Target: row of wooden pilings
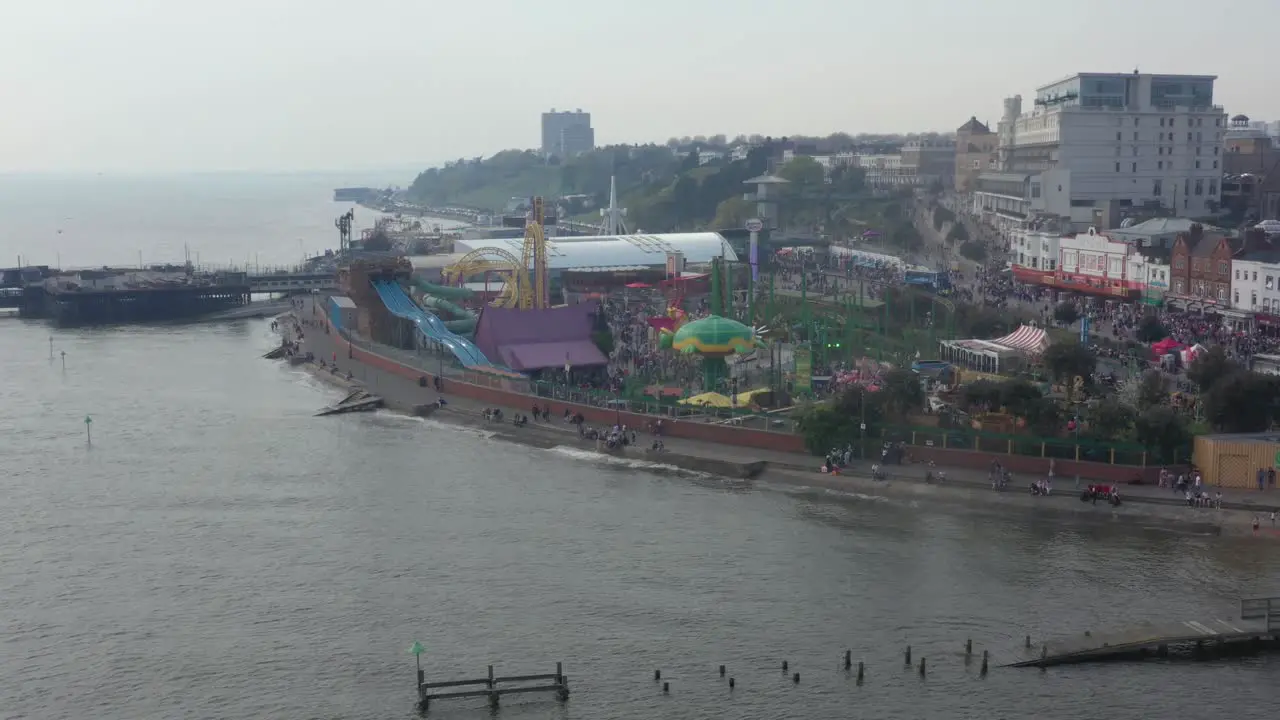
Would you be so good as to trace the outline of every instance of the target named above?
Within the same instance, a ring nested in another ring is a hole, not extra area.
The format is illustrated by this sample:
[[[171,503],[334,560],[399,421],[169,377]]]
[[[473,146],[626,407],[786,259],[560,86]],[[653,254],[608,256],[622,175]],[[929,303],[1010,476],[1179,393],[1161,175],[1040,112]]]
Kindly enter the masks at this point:
[[[856,684],[862,685],[866,675],[865,661],[859,661],[854,665],[851,650],[846,650],[843,656],[842,664],[845,671],[855,675]],[[980,676],[985,677],[989,671],[990,656],[988,650],[983,650],[981,654]],[[662,693],[671,692],[670,682],[662,680],[662,672],[657,668],[654,672],[654,683],[661,683]],[[967,638],[964,648],[965,665],[971,662],[974,654],[972,640]],[[914,667],[912,648],[908,645],[904,651],[904,667]],[[918,672],[921,677],[926,677],[928,672],[927,658],[919,657]],[[727,676],[727,665],[721,664],[718,668],[718,675],[723,678]],[[791,677],[793,684],[799,684],[801,680],[800,672],[792,672]],[[736,677],[728,676],[727,681],[730,691],[736,687]],[[790,669],[790,663],[784,659],[781,663],[781,670],[785,675]],[[1025,638],[1025,647],[1031,647],[1030,635]]]

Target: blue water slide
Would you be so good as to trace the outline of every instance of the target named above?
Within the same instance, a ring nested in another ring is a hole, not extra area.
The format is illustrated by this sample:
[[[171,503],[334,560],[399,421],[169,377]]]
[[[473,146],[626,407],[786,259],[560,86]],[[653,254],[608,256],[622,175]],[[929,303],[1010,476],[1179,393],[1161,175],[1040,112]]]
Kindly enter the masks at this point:
[[[449,330],[440,318],[421,309],[404,291],[397,283],[390,281],[373,281],[373,285],[380,298],[391,313],[414,323],[423,336],[448,348],[464,366],[488,366],[493,365],[478,348],[471,342]]]

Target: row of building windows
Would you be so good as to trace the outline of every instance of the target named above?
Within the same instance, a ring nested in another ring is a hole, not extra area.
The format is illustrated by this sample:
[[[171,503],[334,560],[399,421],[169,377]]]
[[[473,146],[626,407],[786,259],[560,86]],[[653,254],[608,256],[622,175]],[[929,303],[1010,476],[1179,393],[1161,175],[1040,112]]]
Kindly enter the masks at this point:
[[[1175,142],[1175,134],[1172,132],[1160,132],[1157,136],[1156,141],[1162,141]],[[1204,141],[1203,133],[1197,132],[1188,132],[1186,140],[1189,143],[1193,141],[1200,142]],[[1138,142],[1142,139],[1139,132],[1136,131],[1132,133],[1132,138],[1134,142]],[[1123,131],[1116,131],[1116,139],[1117,143],[1123,141]],[[1217,133],[1210,137],[1210,141],[1217,140],[1221,140],[1221,133]]]
[[[1257,271],[1252,271],[1252,278],[1249,277],[1250,271],[1238,269],[1235,270],[1235,279],[1237,280],[1257,282],[1258,276]],[[1268,290],[1275,289],[1275,276],[1271,275],[1265,276],[1264,287]]]
[[[1194,194],[1198,196],[1206,194],[1211,197],[1215,197],[1218,192],[1217,180],[1212,179],[1208,180],[1207,190],[1203,179],[1196,179],[1193,187],[1190,180],[1184,180],[1184,197],[1191,193],[1192,186],[1194,189]],[[1159,197],[1163,195],[1163,179],[1155,179],[1153,182],[1153,196]]]
[[[1280,311],[1280,298],[1273,303],[1271,298],[1263,298],[1262,303],[1262,310],[1267,313],[1274,311]],[[1257,292],[1251,293],[1251,301],[1250,306],[1252,310],[1258,308],[1258,301]],[[1234,301],[1233,305],[1240,306],[1240,296],[1239,291],[1234,291],[1233,295]]]
[[[1163,155],[1174,156],[1174,147],[1158,146],[1158,155],[1165,156]],[[1140,146],[1134,145],[1130,147],[1133,156],[1140,156]],[[1115,156],[1121,156],[1121,146],[1115,146]],[[1198,156],[1202,154],[1202,146],[1196,146],[1195,153]],[[1218,155],[1220,148],[1216,146],[1213,149],[1213,155]]]
[[[1179,294],[1185,294],[1186,285],[1184,280],[1180,279],[1175,279],[1173,285],[1173,292]],[[1195,294],[1201,297],[1207,297],[1206,290],[1207,286],[1204,281],[1196,281],[1195,286]],[[1218,301],[1226,302],[1227,292],[1226,287],[1219,285],[1216,293]]]
[[[1176,118],[1170,117],[1161,117],[1158,124],[1162,127],[1175,127],[1176,123]],[[1197,117],[1187,117],[1187,127],[1203,127],[1203,118]],[[1214,125],[1218,127],[1222,126],[1222,117],[1216,117]],[[1140,123],[1140,117],[1133,117],[1133,124],[1136,128]],[[1118,118],[1118,125],[1124,125],[1124,118]]]

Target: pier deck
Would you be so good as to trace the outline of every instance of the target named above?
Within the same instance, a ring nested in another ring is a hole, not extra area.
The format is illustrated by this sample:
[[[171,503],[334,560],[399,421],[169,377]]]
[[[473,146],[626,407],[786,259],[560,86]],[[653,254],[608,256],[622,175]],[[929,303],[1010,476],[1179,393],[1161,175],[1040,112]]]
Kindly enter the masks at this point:
[[[493,709],[498,706],[501,696],[537,692],[552,692],[561,703],[569,699],[568,677],[564,675],[562,663],[556,662],[556,672],[550,673],[495,677],[493,665],[489,665],[487,677],[433,682],[427,682],[420,666],[417,672],[418,681],[419,711],[426,712],[433,700],[485,697]],[[441,689],[479,687],[481,689],[463,689],[440,692]],[[498,687],[504,683],[508,687]]]
[[[1170,647],[1189,646],[1201,650],[1248,652],[1280,647],[1280,597],[1241,600],[1241,617],[1237,619],[1212,618],[1196,620],[1149,622],[1110,631],[1093,632],[1045,643],[1040,648],[1039,657],[1014,663],[1011,667],[1046,667],[1065,664],[1109,660],[1148,655],[1166,656]]]

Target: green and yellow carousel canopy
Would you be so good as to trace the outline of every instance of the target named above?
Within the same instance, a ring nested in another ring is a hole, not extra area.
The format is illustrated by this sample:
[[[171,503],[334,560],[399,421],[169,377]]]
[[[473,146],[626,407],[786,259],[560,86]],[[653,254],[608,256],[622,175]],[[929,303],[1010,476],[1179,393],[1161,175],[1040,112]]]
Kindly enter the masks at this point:
[[[749,352],[762,344],[755,335],[752,328],[740,322],[717,316],[710,316],[682,325],[671,340],[671,348],[683,353],[695,353],[714,356]]]

